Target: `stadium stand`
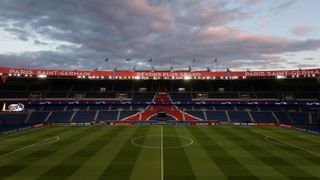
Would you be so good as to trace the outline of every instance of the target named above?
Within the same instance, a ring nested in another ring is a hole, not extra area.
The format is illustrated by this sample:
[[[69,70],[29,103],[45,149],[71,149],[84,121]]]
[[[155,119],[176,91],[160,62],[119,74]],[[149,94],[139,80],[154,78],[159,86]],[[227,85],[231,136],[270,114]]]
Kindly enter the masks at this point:
[[[292,78],[279,80],[271,78],[267,78],[228,80],[224,79],[210,80],[142,80],[138,81],[130,80],[94,80],[70,78],[50,78],[43,80],[35,78],[23,78],[9,77],[6,83],[0,86],[0,94],[1,102],[24,102],[26,111],[22,113],[1,113],[0,117],[8,125],[33,124],[40,123],[79,123],[120,121],[138,121],[157,120],[159,111],[164,111],[168,121],[206,121],[235,122],[276,123],[299,125],[319,125],[318,119],[319,106],[304,103],[307,102],[317,103],[320,99],[320,89],[314,78]]]
[[[212,121],[229,121],[228,119],[225,111],[206,111],[207,120]]]
[[[0,114],[0,119],[2,119],[7,123],[5,124],[9,126],[14,125],[20,125],[25,124],[26,119],[28,115],[29,114],[23,113],[20,113],[16,114]]]
[[[229,115],[231,121],[234,122],[253,122],[251,118],[248,113],[249,112],[240,112],[232,111],[228,111],[228,115]]]
[[[277,123],[276,120],[271,112],[250,112],[252,117],[253,118],[255,122],[260,123]]]
[[[310,120],[309,118],[309,114],[308,113],[292,112],[288,112],[288,114],[291,118],[293,120],[293,124],[302,125],[308,125]]]
[[[98,111],[98,115],[96,121],[96,122],[105,121],[114,121],[118,120],[119,111]]]
[[[62,123],[67,123],[71,122],[71,120],[73,113],[76,113],[73,111],[53,111],[50,115],[47,121],[47,122],[51,123],[49,122]]]
[[[43,111],[35,111],[37,112],[32,112],[28,121],[28,124],[34,124],[41,123],[45,122],[47,118],[50,113],[51,112]]]
[[[93,122],[96,115],[97,111],[77,111],[72,119],[72,122],[79,123]]]

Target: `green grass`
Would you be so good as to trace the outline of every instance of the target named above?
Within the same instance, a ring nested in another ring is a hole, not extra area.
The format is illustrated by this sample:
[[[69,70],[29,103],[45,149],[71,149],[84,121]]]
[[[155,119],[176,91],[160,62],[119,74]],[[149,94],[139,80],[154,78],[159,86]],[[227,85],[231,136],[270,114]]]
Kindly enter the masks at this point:
[[[320,179],[320,137],[294,130],[275,127],[247,127],[225,126],[203,127],[189,126],[152,126],[130,127],[105,127],[101,126],[79,127],[57,126],[31,130],[20,133],[0,137],[0,179],[78,179],[157,180],[162,178],[166,180],[186,180],[241,179],[245,180],[256,179]]]

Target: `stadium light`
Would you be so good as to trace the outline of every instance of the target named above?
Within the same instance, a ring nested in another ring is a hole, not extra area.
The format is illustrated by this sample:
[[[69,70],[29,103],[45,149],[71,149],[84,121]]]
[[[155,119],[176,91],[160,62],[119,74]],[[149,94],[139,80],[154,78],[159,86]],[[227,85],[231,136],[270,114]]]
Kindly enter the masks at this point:
[[[277,79],[285,79],[287,77],[283,76],[276,76]]]
[[[48,76],[46,75],[41,75],[41,74],[36,77],[41,78],[46,78]]]
[[[193,78],[189,76],[184,76],[185,81],[186,80],[189,80]]]

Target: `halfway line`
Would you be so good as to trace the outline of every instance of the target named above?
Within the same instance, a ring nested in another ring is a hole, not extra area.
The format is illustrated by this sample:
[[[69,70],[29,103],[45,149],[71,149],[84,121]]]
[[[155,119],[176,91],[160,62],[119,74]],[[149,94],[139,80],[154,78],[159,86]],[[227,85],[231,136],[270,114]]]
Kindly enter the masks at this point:
[[[161,132],[160,138],[161,136],[160,140],[160,144],[161,144],[160,148],[161,154],[161,180],[165,179],[164,178],[163,176],[164,172],[163,174],[164,169],[163,171],[164,167],[163,169],[163,127],[162,125],[160,131],[161,129],[160,133]]]

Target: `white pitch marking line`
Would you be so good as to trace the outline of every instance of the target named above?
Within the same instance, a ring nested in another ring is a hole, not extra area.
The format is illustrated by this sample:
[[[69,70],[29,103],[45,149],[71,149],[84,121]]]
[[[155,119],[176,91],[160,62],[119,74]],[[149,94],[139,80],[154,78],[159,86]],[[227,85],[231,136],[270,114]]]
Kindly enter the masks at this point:
[[[291,147],[289,146],[288,145],[273,139],[274,138],[268,137],[270,136],[265,136],[265,140],[268,142],[278,145],[287,147]]]
[[[313,140],[314,136],[306,135],[298,135],[298,137],[305,139],[307,139],[315,142],[319,142],[320,144],[320,139],[316,140],[318,139],[314,139]]]
[[[24,137],[26,136],[24,134],[23,136],[15,137],[4,141],[0,142],[0,144],[10,142],[15,141]]]
[[[0,157],[1,158],[2,158],[15,153],[26,149],[28,148],[44,145],[52,143],[54,143],[60,140],[59,136],[53,136],[53,137],[47,138],[38,142],[34,143],[30,145],[28,145],[24,147],[20,148],[8,153],[4,154],[1,156]],[[42,143],[40,142],[42,142],[49,139],[53,138],[54,137],[55,138],[54,140]]]
[[[293,144],[287,142],[273,137],[266,135],[258,131],[251,131],[257,134],[263,135],[264,136],[275,140],[283,143],[290,146],[301,150],[306,152],[317,156],[320,157],[320,154],[317,153],[303,148]]]
[[[29,148],[34,147],[45,145],[53,143],[58,142],[60,139],[59,135],[62,136],[70,132],[71,132],[71,130],[60,134],[56,136],[50,137],[37,142],[15,150],[11,152],[4,154],[0,156],[0,159],[7,156],[15,153]],[[43,142],[49,139],[52,139],[50,138],[55,138],[55,139],[47,142]]]
[[[163,160],[163,127],[162,125],[160,131],[161,129],[161,133],[160,137],[161,136],[160,141],[161,147],[160,145],[161,157],[161,180],[165,179],[164,178],[163,173],[164,175]]]

